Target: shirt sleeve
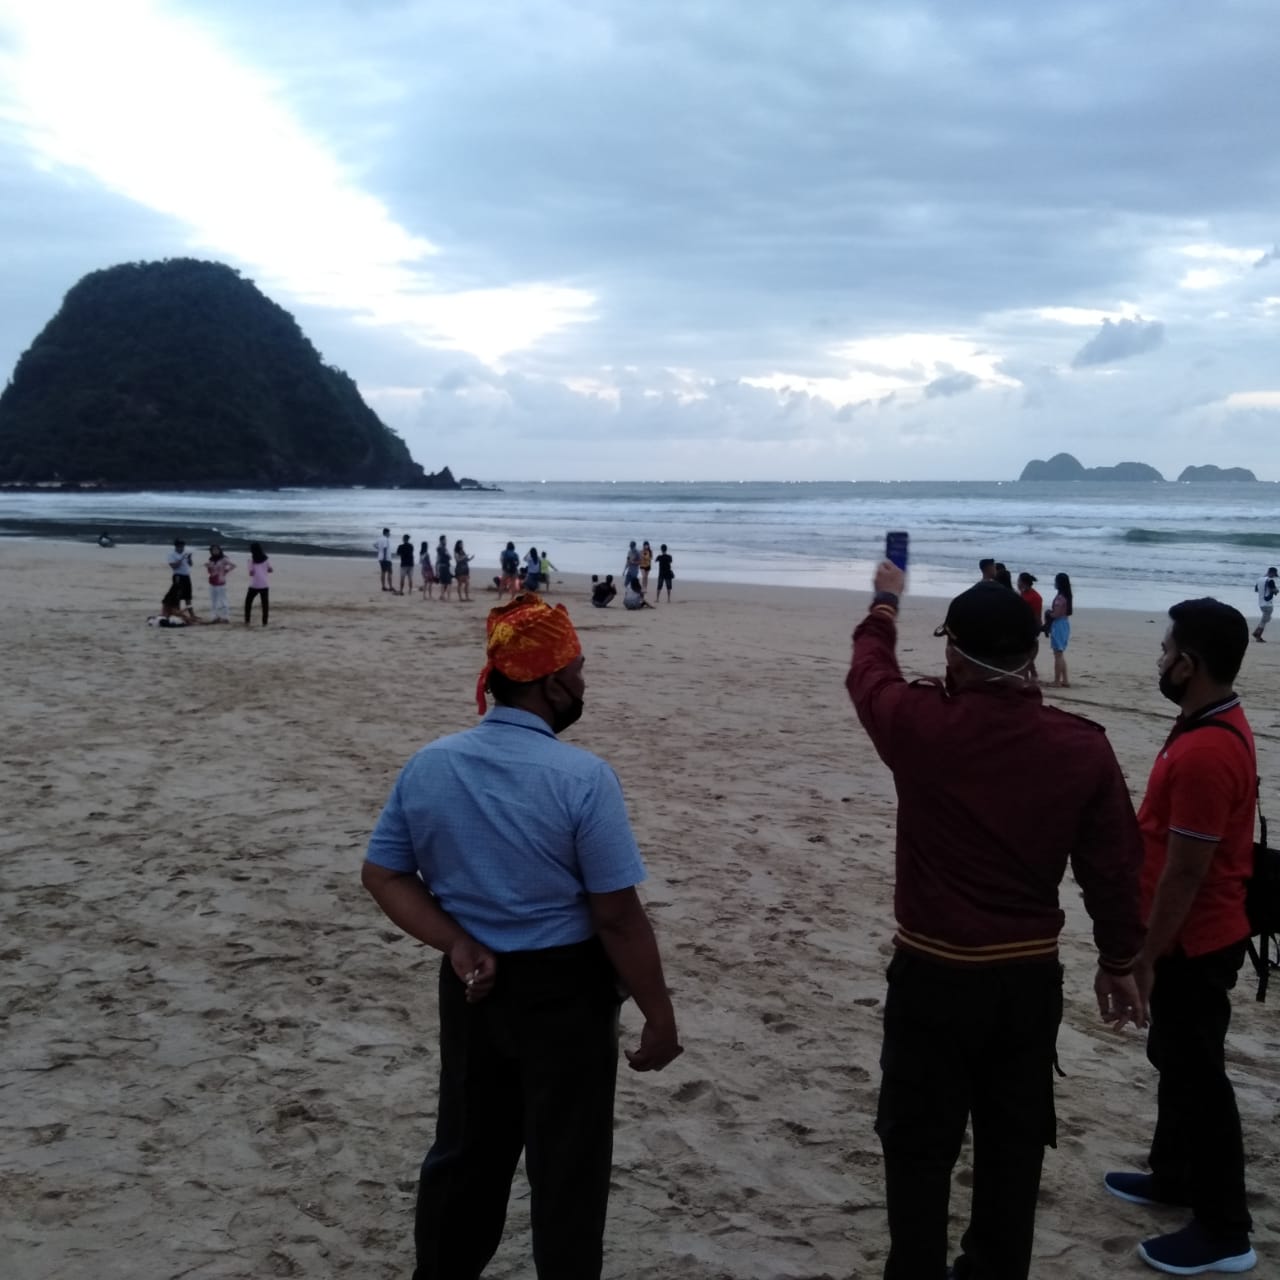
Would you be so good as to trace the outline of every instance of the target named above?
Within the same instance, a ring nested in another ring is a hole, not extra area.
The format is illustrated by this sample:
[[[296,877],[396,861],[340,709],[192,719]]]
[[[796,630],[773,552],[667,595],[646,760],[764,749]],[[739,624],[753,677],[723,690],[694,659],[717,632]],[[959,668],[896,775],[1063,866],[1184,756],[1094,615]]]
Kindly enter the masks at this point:
[[[1143,857],[1142,841],[1128,788],[1119,765],[1108,742],[1098,787],[1090,803],[1082,810],[1071,857],[1072,870],[1093,923],[1094,938],[1102,970],[1119,974],[1128,974],[1145,937],[1141,916],[1139,881]]]
[[[630,824],[620,784],[613,770],[603,763],[585,792],[575,835],[575,850],[584,886],[589,893],[609,893],[636,886],[646,878],[646,872]]]
[[[1244,746],[1234,741],[1230,743],[1188,742],[1171,758],[1168,777],[1171,800],[1169,827],[1171,833],[1209,842],[1219,842],[1226,834],[1231,819],[1238,811],[1244,799],[1240,793],[1241,764],[1232,757],[1237,747],[1243,756]],[[1207,739],[1208,735],[1200,734],[1195,737]]]
[[[397,781],[372,833],[366,853],[366,860],[389,870],[404,874],[416,873],[419,869],[414,851],[410,830],[399,796],[400,783]]]
[[[903,677],[896,658],[896,622],[887,609],[876,608],[858,625],[853,634],[853,658],[845,683],[859,719],[884,763],[893,768],[893,718],[909,688]]]

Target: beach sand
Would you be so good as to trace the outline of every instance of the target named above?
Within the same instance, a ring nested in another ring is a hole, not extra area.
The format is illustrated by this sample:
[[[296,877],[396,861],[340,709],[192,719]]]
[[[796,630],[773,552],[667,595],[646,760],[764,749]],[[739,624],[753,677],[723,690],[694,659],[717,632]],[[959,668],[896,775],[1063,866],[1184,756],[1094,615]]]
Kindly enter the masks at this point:
[[[271,627],[146,628],[168,582],[162,548],[0,543],[4,697],[0,1069],[0,1227],[6,1280],[308,1276],[408,1277],[415,1173],[433,1132],[436,956],[397,933],[358,886],[365,841],[400,765],[420,743],[472,724],[487,594],[466,606],[380,594],[373,561],[276,559]],[[851,626],[865,610],[865,594],[702,585],[678,578],[676,604],[635,615],[587,608],[581,582],[563,587],[587,652],[588,711],[570,739],[605,756],[619,771],[651,876],[643,891],[660,937],[687,1053],[660,1076],[621,1072],[606,1276],[678,1280],[878,1276],[886,1247],[879,1144],[872,1130],[885,965],[890,951],[894,799],[890,779],[856,722],[843,687]],[[1097,1023],[1088,921],[1068,879],[1058,1150],[1047,1153],[1033,1275],[1149,1274],[1132,1252],[1138,1238],[1181,1220],[1106,1197],[1101,1173],[1142,1162],[1155,1114],[1155,1079],[1137,1033],[1114,1034]],[[1091,610],[1082,602],[1069,655],[1076,687],[1048,697],[1103,722],[1138,793],[1171,714],[1154,686],[1161,617]],[[1244,1121],[1258,1249],[1265,1268],[1280,1267],[1280,989],[1260,1007],[1245,969],[1227,1051]],[[1253,645],[1241,680],[1271,798],[1280,779],[1280,644]],[[939,672],[941,601],[906,600],[900,654],[910,674]],[[527,1186],[519,1174],[494,1277],[528,1277]],[[953,1244],[966,1212],[967,1153],[955,1180]],[[246,582],[242,555],[231,593],[235,613]],[[631,1005],[622,1014],[628,1045],[640,1027]]]

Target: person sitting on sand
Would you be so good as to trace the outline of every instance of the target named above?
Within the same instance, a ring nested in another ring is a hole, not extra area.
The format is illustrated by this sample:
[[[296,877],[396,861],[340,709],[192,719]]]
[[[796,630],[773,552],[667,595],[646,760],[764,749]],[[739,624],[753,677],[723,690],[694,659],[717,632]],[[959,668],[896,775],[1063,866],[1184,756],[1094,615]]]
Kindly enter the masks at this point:
[[[614,583],[614,576],[609,573],[603,583],[598,581],[598,576],[593,575],[593,584],[591,602],[597,608],[606,608],[617,595],[617,589]]]
[[[639,576],[635,576],[627,580],[625,585],[624,602],[624,608],[633,611],[652,607],[646,599]]]
[[[107,531],[103,531],[98,538],[98,545],[102,548],[112,548],[116,544]]]
[[[147,618],[148,625],[163,627],[177,627],[189,625],[197,625],[201,622],[189,604],[184,602],[181,584],[173,583],[162,599],[161,613]]]

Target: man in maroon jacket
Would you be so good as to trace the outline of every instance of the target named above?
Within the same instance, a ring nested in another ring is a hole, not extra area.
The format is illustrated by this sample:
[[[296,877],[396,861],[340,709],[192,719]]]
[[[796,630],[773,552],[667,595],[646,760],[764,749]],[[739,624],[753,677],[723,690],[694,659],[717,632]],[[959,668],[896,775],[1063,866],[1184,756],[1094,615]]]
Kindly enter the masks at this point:
[[[1138,883],[1143,851],[1129,792],[1101,727],[1046,705],[1027,675],[1037,649],[1037,622],[1018,595],[994,583],[979,583],[952,601],[939,635],[946,635],[946,681],[905,682],[895,657],[896,617],[905,575],[887,561],[876,571],[874,604],[856,630],[847,688],[876,750],[893,773],[898,797],[895,906],[898,926],[885,1009],[881,1091],[876,1126],[884,1150],[890,1241],[885,1280],[942,1280],[947,1273],[947,1225],[951,1175],[970,1117],[973,1129],[973,1206],[953,1276],[1007,1280],[1028,1275],[1043,1151],[1057,1138],[1052,1081],[1062,1004],[1059,887],[1069,861],[1091,917],[1099,958],[1095,987],[1102,1016],[1114,1025],[1146,1024],[1145,1004],[1130,971],[1143,942]]]

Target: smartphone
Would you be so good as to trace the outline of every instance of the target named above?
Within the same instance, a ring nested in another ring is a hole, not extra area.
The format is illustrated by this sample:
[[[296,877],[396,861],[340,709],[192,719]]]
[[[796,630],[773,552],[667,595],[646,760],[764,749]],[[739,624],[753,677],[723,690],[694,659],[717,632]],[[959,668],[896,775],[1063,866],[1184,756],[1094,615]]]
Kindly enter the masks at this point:
[[[909,534],[904,531],[891,531],[886,534],[885,558],[905,572],[908,564],[908,556]]]

